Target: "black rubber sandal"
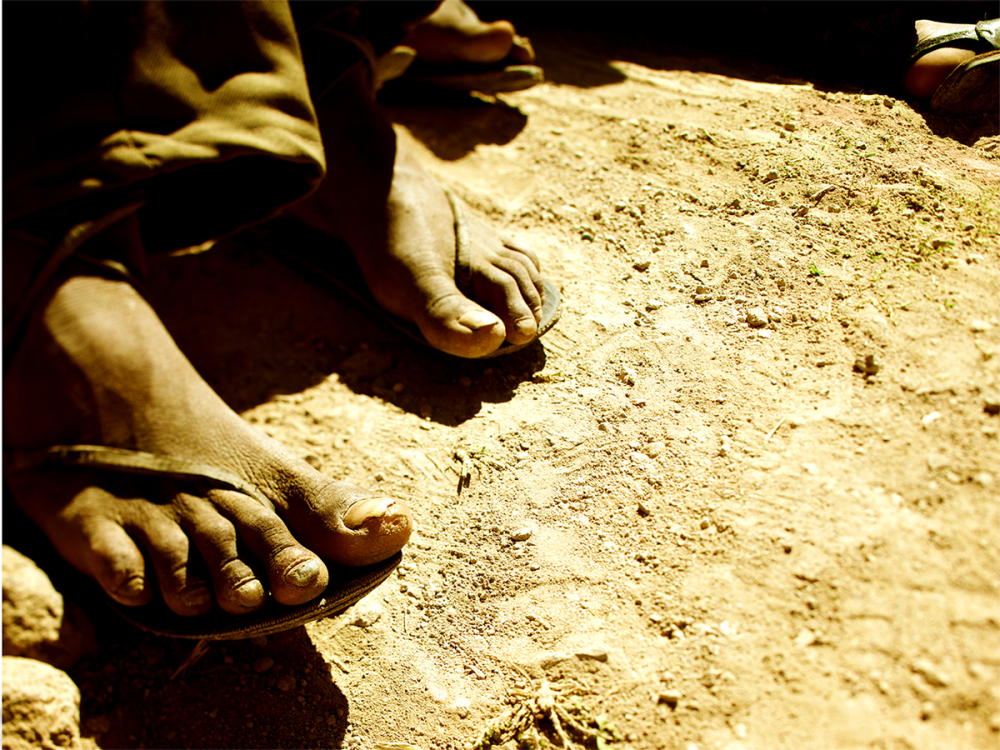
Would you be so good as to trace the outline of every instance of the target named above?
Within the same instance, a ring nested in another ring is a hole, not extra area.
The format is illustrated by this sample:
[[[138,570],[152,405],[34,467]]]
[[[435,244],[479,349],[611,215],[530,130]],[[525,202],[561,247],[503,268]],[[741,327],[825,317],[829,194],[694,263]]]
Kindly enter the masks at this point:
[[[915,46],[907,66],[907,70],[922,56],[936,49],[947,47],[955,47],[978,52],[976,56],[956,67],[932,95],[928,106],[933,113],[947,117],[960,117],[968,115],[1000,111],[1000,18],[978,22],[974,28],[944,33],[930,37]]]
[[[172,612],[161,598],[141,607],[126,607],[106,597],[109,606],[130,623],[146,631],[169,637],[205,640],[235,640],[277,633],[344,611],[380,585],[400,563],[403,553],[399,552],[375,565],[355,568],[328,563],[330,581],[325,591],[318,598],[300,605],[283,605],[271,599],[260,609],[249,614],[233,615],[218,609],[200,616],[186,617]],[[61,470],[74,467],[148,475],[192,483],[202,489],[223,489],[241,492],[273,511],[275,506],[257,488],[228,471],[182,459],[104,446],[72,445],[32,451],[5,451],[5,473],[40,469]]]

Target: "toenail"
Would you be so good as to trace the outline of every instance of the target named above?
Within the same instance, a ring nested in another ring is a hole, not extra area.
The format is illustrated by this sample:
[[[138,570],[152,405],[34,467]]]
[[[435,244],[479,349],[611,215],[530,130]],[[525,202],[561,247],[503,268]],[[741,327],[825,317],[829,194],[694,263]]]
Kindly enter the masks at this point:
[[[537,332],[537,322],[532,318],[523,318],[516,321],[516,326],[519,333],[526,336],[534,336]]]
[[[321,566],[318,560],[306,560],[294,566],[286,572],[285,577],[294,585],[305,587],[313,584],[321,571]]]
[[[384,516],[390,505],[394,502],[392,498],[380,497],[362,499],[352,505],[344,515],[344,524],[350,529],[356,529],[360,527],[370,518],[378,518]]]
[[[257,606],[266,594],[263,586],[258,579],[250,579],[236,586],[234,592],[242,606]]]
[[[500,321],[496,316],[486,311],[480,310],[471,310],[460,316],[457,320],[459,324],[471,330],[476,330],[496,326]]]
[[[121,596],[130,598],[140,596],[145,592],[146,584],[143,576],[133,576],[126,581],[117,589],[116,593]]]
[[[196,584],[185,588],[180,592],[180,597],[185,606],[193,609],[200,608],[204,606],[212,601],[212,593],[206,585],[202,584]]]

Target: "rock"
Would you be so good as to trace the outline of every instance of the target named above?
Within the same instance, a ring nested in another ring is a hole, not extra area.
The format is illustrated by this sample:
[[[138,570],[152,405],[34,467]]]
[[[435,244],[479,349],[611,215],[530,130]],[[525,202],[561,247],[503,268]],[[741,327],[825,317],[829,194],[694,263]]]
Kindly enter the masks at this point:
[[[378,600],[372,597],[366,597],[353,606],[350,622],[351,625],[361,628],[368,628],[378,621],[384,613],[384,607]]]
[[[292,674],[285,674],[278,678],[276,684],[277,688],[283,692],[288,692],[292,690],[296,687],[296,677]]]
[[[640,259],[633,262],[632,267],[636,270],[640,272],[644,272],[648,270],[652,262],[648,259]]]
[[[672,710],[676,708],[683,696],[680,691],[671,689],[659,693],[657,700],[657,703],[669,706]]]
[[[989,414],[994,415],[1000,414],[1000,396],[994,395],[989,395],[984,398],[984,411]]]
[[[266,656],[257,659],[252,663],[252,668],[255,673],[263,674],[271,670],[274,665],[274,659],[270,657]]]
[[[32,659],[14,656],[2,656],[3,685],[3,750],[36,750],[41,747],[47,750],[60,750],[64,748],[80,748],[80,691],[66,673],[48,664]]]
[[[455,700],[454,708],[459,717],[463,719],[467,718],[469,714],[471,703],[470,699],[466,697],[460,697]]]
[[[654,299],[649,299],[646,304],[646,309],[649,311],[654,311],[659,309],[663,307],[663,303],[661,301]]]
[[[951,682],[947,675],[942,672],[932,663],[928,660],[924,659],[918,659],[911,664],[911,670],[925,679],[927,683],[936,687],[947,687]]]
[[[251,638],[250,641],[253,646],[258,648],[262,648],[266,646],[268,642],[267,636],[263,635],[259,635]]]
[[[747,322],[752,328],[759,328],[765,326],[768,322],[768,317],[763,308],[759,307],[747,309]]]
[[[5,544],[2,549],[3,609],[3,655],[20,656],[39,660],[60,668],[69,668],[84,654],[97,655],[98,649],[94,627],[80,608],[71,602],[65,602],[61,594],[55,589],[47,575],[31,560]]]
[[[516,530],[511,533],[511,540],[516,542],[521,541],[526,541],[533,535],[533,530],[527,527]]]
[[[818,638],[814,632],[804,627],[799,633],[794,640],[794,645],[799,648],[803,648],[812,645],[817,642]]]
[[[981,320],[973,320],[970,324],[970,330],[974,333],[982,333],[990,330],[992,327],[988,322]]]
[[[651,515],[651,511],[647,505],[640,501],[637,504],[637,511],[639,515],[643,517],[647,517]]]
[[[864,357],[860,356],[857,357],[854,364],[854,370],[867,376],[873,376],[877,374],[881,368],[881,365],[876,364],[874,355],[865,355]]]
[[[588,659],[604,662],[608,662],[609,653],[606,647],[595,645],[575,653],[575,656],[579,659],[583,660]]]
[[[619,373],[619,378],[628,385],[635,385],[638,378],[637,372],[629,366],[623,365]]]
[[[712,294],[703,293],[694,295],[693,300],[697,303],[704,303],[712,300]]]
[[[658,441],[652,441],[643,448],[643,453],[652,458],[659,456],[664,452],[666,447],[664,442]]]

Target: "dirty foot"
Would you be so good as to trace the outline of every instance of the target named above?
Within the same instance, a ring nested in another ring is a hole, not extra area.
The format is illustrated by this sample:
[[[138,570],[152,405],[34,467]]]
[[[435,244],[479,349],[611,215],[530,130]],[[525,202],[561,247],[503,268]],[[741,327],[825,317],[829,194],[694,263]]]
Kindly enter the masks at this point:
[[[311,227],[349,243],[374,297],[386,310],[417,325],[429,344],[447,353],[472,359],[497,350],[506,341],[521,345],[535,339],[544,296],[538,260],[530,250],[506,247],[489,225],[467,212],[471,259],[469,297],[458,289],[455,279],[456,240],[453,214],[445,193],[395,133],[364,87],[363,70],[340,84],[317,106],[324,143],[351,145],[328,150],[328,175],[318,191],[289,212]]]
[[[527,38],[517,35],[512,24],[504,20],[486,23],[480,20],[473,10],[461,0],[444,0],[436,11],[412,28],[402,43],[416,50],[418,58],[426,62],[441,63],[459,62],[490,63],[498,62],[510,56],[516,63],[529,64],[535,61],[534,52]]]
[[[33,469],[6,472],[14,499],[72,565],[95,578],[112,598],[125,606],[149,603],[158,585],[169,608],[180,615],[199,615],[217,606],[236,615],[263,607],[270,592],[279,604],[302,604],[321,594],[329,582],[325,559],[348,565],[366,565],[389,557],[405,544],[412,526],[407,504],[323,476],[233,413],[195,371],[146,302],[127,282],[80,274],[65,278],[48,301],[36,310],[25,339],[12,361],[4,383],[5,451],[73,444],[103,445],[181,458],[229,471],[257,487],[275,506],[274,512],[244,493],[222,490],[199,491],[182,482],[96,469]]]
[[[909,93],[918,99],[929,99],[955,68],[976,55],[973,51],[956,47],[942,47],[931,51],[917,59],[907,72],[904,79],[904,86]],[[918,42],[922,42],[932,36],[971,29],[975,24],[959,24],[943,23],[926,20],[918,20],[915,24]]]

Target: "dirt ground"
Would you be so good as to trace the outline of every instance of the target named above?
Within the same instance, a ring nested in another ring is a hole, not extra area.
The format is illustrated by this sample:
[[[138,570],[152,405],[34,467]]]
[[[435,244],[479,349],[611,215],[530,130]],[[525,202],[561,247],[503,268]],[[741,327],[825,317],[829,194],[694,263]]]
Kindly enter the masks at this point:
[[[83,691],[84,732],[91,747],[468,748],[505,739],[504,721],[520,726],[526,745],[562,742],[551,720],[529,715],[553,699],[570,742],[590,747],[748,750],[752,748],[996,748],[1000,742],[1000,544],[998,433],[1000,426],[1000,140],[995,119],[948,124],[901,101],[713,58],[671,57],[608,35],[546,32],[533,36],[549,82],[494,102],[470,97],[419,107],[397,97],[389,112],[441,181],[497,225],[533,244],[564,297],[562,320],[537,346],[495,361],[459,361],[431,352],[393,332],[325,285],[240,242],[154,263],[154,293],[168,326],[213,386],[253,422],[328,473],[408,498],[418,525],[399,571],[354,611],[261,641],[219,643],[177,675],[193,644],[140,634],[98,614],[103,651],[71,672]]]

